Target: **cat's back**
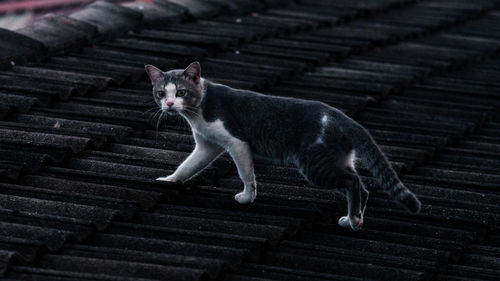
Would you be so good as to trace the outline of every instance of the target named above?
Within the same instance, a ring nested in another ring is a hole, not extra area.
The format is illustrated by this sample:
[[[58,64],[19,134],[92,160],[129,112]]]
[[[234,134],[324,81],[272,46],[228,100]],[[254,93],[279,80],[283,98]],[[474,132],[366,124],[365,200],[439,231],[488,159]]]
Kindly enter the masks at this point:
[[[321,121],[325,114],[333,118],[341,113],[326,104],[316,101],[266,95],[250,91],[235,89],[219,84],[207,83],[206,92],[202,106],[203,118],[208,122],[221,121],[230,133],[242,140],[250,142],[257,136],[262,136],[263,140],[280,139],[300,141],[309,134],[317,134],[323,125]]]
[[[203,106],[204,116],[209,120],[214,120],[221,117],[224,113],[228,113],[235,117],[240,114],[249,114],[255,118],[259,117],[270,118],[276,114],[280,115],[288,113],[293,114],[298,117],[302,114],[312,114],[325,111],[336,110],[321,102],[287,97],[282,97],[262,94],[247,90],[236,89],[220,84],[208,82]]]

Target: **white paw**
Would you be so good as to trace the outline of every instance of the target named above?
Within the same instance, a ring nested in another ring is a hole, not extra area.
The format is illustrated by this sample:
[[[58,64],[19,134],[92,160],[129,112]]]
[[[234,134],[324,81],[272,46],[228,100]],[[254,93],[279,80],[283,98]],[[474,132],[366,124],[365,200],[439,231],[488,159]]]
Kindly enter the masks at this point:
[[[350,221],[348,217],[349,216],[342,216],[338,221],[338,225],[344,228],[351,228],[355,231],[361,230],[364,222],[363,219],[356,216],[354,216]]]
[[[347,216],[345,216],[341,217],[338,221],[338,225],[344,228],[349,228],[351,227]]]
[[[257,195],[256,191],[251,191],[253,192],[242,192],[235,195],[235,199],[238,203],[243,204],[253,203]]]
[[[170,175],[166,177],[160,177],[155,180],[159,181],[173,182],[177,182],[178,181],[174,175]]]

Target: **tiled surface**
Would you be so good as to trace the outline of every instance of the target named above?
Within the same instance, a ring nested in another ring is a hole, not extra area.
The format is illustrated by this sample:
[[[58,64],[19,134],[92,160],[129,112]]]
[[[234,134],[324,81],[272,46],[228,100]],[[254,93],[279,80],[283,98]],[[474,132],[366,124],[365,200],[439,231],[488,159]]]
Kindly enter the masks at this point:
[[[497,280],[500,261],[500,237],[497,229],[500,218],[500,126],[498,119],[500,84],[500,11],[495,1],[315,1],[209,1],[155,1],[154,6],[128,5],[135,12],[99,2],[75,17],[87,23],[66,18],[46,19],[48,38],[35,48],[29,34],[6,33],[10,39],[0,44],[0,61],[5,69],[0,75],[0,275],[9,280],[459,280]],[[365,228],[359,233],[337,227],[336,220],[345,210],[345,199],[336,191],[310,187],[295,170],[257,159],[256,171],[260,190],[255,204],[241,206],[232,197],[242,187],[232,163],[226,155],[186,186],[156,182],[154,178],[170,173],[190,152],[193,142],[182,120],[163,120],[159,126],[143,64],[153,64],[165,69],[184,66],[194,59],[200,60],[205,77],[219,82],[271,94],[321,100],[346,112],[369,129],[405,182],[423,201],[422,213],[411,216],[376,190],[368,174],[364,178],[373,191],[367,208]],[[113,12],[115,25],[94,16]],[[69,21],[59,36],[52,33],[60,22]],[[73,35],[75,26],[93,27]]]

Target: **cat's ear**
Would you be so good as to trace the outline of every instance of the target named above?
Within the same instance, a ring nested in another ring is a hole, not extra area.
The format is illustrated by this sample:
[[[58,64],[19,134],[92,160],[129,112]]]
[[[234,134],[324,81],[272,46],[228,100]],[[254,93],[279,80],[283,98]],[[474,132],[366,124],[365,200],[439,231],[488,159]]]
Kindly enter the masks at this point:
[[[194,82],[196,84],[198,84],[200,81],[201,70],[201,66],[199,62],[198,63],[197,61],[192,63],[184,70],[183,75]]]
[[[145,68],[146,71],[151,80],[152,84],[155,85],[160,79],[164,79],[163,72],[159,69],[152,65],[146,65]]]

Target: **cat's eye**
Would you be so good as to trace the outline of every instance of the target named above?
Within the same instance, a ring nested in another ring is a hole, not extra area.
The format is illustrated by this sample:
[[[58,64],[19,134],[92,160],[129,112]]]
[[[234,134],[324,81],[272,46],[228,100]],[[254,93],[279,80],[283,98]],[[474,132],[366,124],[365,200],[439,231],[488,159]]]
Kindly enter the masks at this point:
[[[186,90],[179,90],[176,92],[176,96],[179,97],[184,97],[186,94],[187,93]]]
[[[157,93],[156,94],[158,98],[161,98],[165,97],[165,92],[163,91],[157,91]]]

